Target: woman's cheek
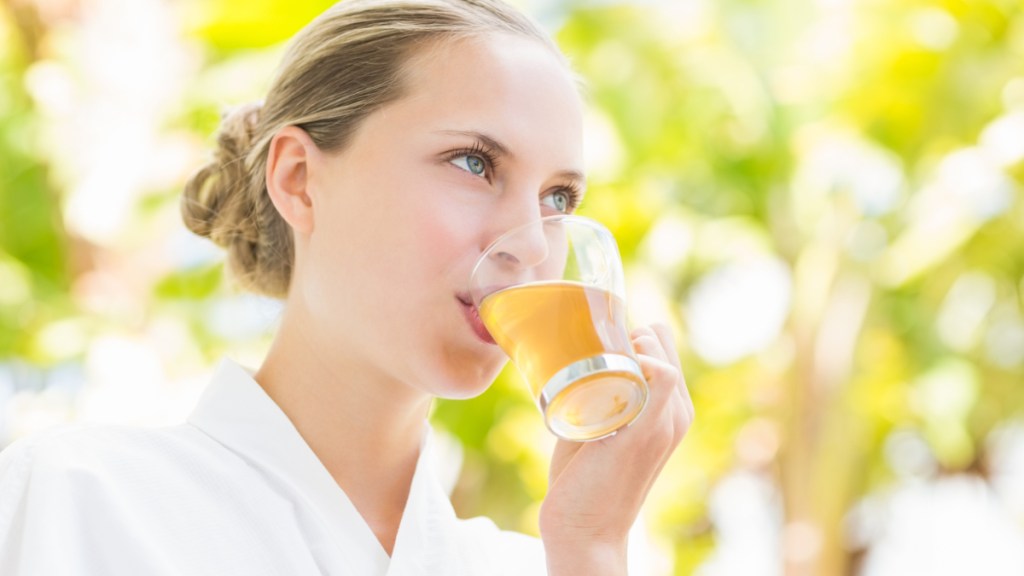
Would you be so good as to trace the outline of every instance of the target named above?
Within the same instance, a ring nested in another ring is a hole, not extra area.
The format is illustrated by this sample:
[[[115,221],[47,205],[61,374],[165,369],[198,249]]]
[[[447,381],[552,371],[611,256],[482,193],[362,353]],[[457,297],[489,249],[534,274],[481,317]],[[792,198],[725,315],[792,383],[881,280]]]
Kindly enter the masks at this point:
[[[481,224],[482,216],[472,206],[456,205],[445,207],[436,206],[418,212],[422,216],[417,223],[418,234],[422,242],[420,246],[429,247],[430,252],[437,255],[458,256],[474,249],[473,239],[477,237]]]

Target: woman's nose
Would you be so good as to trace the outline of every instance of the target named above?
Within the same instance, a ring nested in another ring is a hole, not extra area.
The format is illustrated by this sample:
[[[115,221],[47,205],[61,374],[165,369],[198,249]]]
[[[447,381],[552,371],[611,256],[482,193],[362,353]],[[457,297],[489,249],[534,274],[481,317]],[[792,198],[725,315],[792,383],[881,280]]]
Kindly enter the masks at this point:
[[[552,247],[549,226],[545,225],[536,193],[529,194],[525,193],[505,196],[508,200],[499,210],[492,222],[492,245],[488,258],[492,267],[503,271],[503,275],[513,275],[518,282],[538,280],[543,279],[545,263],[549,258]]]
[[[544,224],[539,217],[535,220],[504,233],[494,247],[492,258],[499,260],[502,265],[512,270],[525,270],[540,267],[548,257],[550,248]]]

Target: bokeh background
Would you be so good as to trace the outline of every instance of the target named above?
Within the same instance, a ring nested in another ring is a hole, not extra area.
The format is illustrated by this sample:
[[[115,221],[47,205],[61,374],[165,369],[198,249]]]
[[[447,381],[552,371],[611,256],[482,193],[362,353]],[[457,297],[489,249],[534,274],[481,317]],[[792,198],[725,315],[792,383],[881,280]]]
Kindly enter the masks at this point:
[[[1024,8],[1019,0],[802,0],[522,1],[517,3],[549,29],[588,83],[590,192],[581,212],[605,222],[619,238],[627,269],[633,322],[667,319],[674,325],[698,416],[694,427],[654,488],[633,538],[635,574],[768,575],[1023,574],[1024,561]],[[207,157],[222,110],[261,97],[287,37],[331,3],[323,0],[5,0],[0,6],[0,445],[67,421],[159,425],[183,419],[224,354],[256,367],[273,331],[279,304],[241,293],[222,278],[222,254],[184,230],[177,212],[183,180]],[[514,370],[507,370],[491,390],[469,402],[438,402],[433,416],[453,464],[453,498],[461,515],[488,514],[504,527],[534,533],[552,443]]]

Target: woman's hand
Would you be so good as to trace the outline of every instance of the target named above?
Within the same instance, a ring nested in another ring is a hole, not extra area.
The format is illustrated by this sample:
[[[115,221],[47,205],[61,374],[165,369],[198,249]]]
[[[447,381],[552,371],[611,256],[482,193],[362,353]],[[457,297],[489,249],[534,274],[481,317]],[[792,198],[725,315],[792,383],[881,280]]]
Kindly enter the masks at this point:
[[[694,418],[694,408],[684,381],[670,328],[661,323],[632,331],[632,340],[651,393],[645,411],[632,425],[609,438],[587,443],[560,441],[555,449],[551,465],[549,491],[540,511],[540,529],[546,552],[550,576],[586,574],[590,576],[626,574],[626,545],[629,531],[650,488],[666,462],[686,433]]]

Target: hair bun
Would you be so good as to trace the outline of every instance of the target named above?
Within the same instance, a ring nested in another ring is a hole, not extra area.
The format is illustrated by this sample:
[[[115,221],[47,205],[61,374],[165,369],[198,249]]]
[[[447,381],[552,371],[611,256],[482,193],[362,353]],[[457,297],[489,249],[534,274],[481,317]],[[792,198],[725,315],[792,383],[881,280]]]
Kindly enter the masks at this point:
[[[219,142],[222,150],[234,150],[244,156],[251,148],[258,128],[262,106],[262,102],[250,102],[229,109],[222,115]],[[230,148],[225,148],[226,144]]]
[[[247,158],[252,147],[258,127],[261,107],[261,103],[249,103],[230,109],[223,115],[217,138],[217,146],[213,159],[195,173],[186,184],[181,205],[182,217],[187,227],[198,235],[209,238],[222,247],[227,247],[240,236],[256,241],[257,229],[247,230],[245,225],[253,222],[246,216],[252,212],[250,207],[252,179],[247,168]]]

